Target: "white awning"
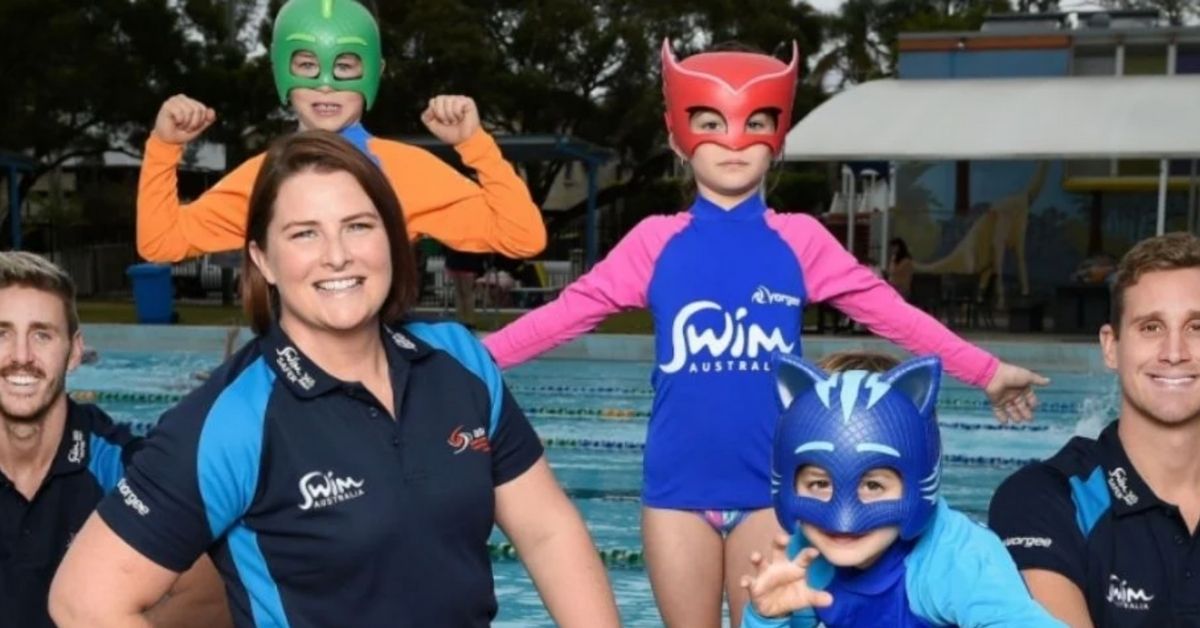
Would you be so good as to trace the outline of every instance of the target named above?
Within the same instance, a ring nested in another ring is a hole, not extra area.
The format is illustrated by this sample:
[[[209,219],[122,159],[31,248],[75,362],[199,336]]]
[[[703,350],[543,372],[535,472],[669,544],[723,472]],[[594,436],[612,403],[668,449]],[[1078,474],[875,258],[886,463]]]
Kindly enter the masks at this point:
[[[1200,75],[1155,76],[908,80],[887,79],[869,82],[841,92],[812,111],[788,133],[783,158],[794,161],[1046,159],[1065,158],[1200,158]]]

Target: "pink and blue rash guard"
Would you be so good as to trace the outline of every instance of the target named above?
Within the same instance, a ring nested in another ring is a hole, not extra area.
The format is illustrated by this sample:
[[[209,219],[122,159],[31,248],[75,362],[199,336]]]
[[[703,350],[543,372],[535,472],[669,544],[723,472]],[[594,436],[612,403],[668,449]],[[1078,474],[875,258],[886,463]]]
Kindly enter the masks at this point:
[[[780,411],[770,370],[770,353],[777,350],[799,354],[804,304],[827,301],[880,336],[892,340],[914,354],[939,354],[951,375],[976,386],[985,386],[998,366],[998,359],[961,339],[932,318],[906,303],[891,287],[858,262],[811,215],[774,213],[757,195],[727,211],[700,196],[688,211],[666,216],[650,216],[638,224],[592,270],[564,289],[560,297],[483,340],[502,369],[517,365],[588,332],[614,311],[649,307],[654,318],[656,361],[652,377],[654,396],[644,458],[643,500],[647,506],[677,509],[753,509],[770,507],[769,468],[772,433]]]

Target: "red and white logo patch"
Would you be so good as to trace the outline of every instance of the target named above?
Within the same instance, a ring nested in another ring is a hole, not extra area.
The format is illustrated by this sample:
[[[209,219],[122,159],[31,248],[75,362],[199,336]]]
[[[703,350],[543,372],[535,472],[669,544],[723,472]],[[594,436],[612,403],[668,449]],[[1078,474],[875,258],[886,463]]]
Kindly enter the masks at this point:
[[[450,446],[454,449],[454,454],[459,454],[469,449],[473,451],[490,452],[490,444],[484,428],[480,427],[473,430],[468,430],[460,425],[452,431],[447,441]]]

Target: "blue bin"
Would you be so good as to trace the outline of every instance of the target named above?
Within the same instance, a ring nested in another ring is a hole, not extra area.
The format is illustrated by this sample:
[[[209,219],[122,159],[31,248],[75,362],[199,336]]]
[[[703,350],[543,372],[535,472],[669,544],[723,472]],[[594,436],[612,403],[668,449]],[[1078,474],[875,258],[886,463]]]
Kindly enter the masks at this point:
[[[131,280],[134,297],[137,322],[141,324],[171,324],[174,318],[173,303],[173,286],[170,266],[157,264],[139,264],[128,267],[127,274]]]

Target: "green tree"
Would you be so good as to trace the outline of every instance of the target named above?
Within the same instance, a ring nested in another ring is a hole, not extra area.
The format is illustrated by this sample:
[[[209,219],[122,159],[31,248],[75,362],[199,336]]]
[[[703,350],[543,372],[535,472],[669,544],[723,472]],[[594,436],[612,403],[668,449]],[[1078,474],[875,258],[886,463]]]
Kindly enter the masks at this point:
[[[847,0],[836,13],[822,17],[825,38],[829,43],[827,50],[815,63],[812,79],[816,84],[840,88],[872,79],[894,75],[899,54],[898,43],[900,32],[973,31],[978,29],[988,14],[1009,12],[1013,9],[1007,0]]]
[[[1101,4],[1107,8],[1120,9],[1154,9],[1160,11],[1170,24],[1176,26],[1196,23],[1200,16],[1200,0],[1101,0]]]
[[[223,118],[211,138],[226,143],[236,158],[248,120],[262,121],[269,110],[278,109],[261,86],[260,70],[246,60],[252,45],[226,35],[230,25],[254,11],[253,1],[188,0],[176,6],[167,0],[90,0],[85,4],[73,0],[6,0],[0,3],[0,75],[6,79],[5,97],[0,99],[0,147],[24,153],[36,161],[38,167],[19,181],[22,198],[44,174],[75,157],[96,157],[109,150],[138,155],[161,102],[171,94],[182,92],[198,95],[217,107]],[[7,239],[9,216],[0,228]],[[229,19],[227,8],[240,11]],[[258,92],[262,99],[245,97]]]

